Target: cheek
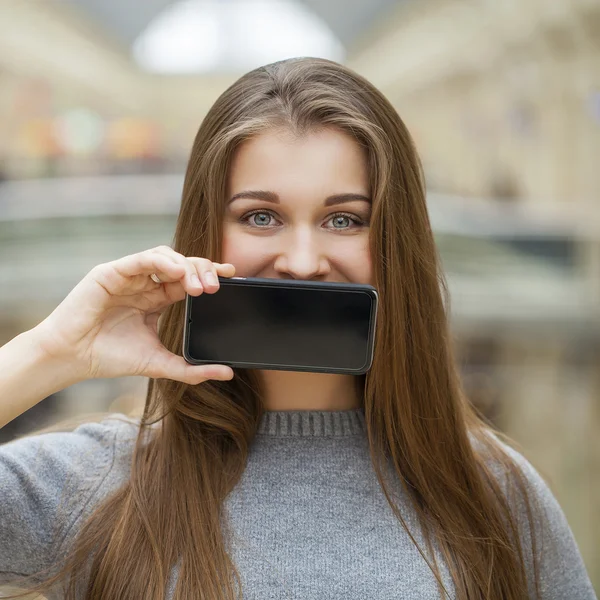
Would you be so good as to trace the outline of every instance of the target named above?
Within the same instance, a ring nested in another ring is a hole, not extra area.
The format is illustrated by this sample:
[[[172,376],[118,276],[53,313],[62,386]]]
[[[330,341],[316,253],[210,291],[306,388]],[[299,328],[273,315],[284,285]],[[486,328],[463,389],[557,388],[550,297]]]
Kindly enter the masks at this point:
[[[240,258],[242,258],[247,250],[244,246],[245,246],[239,236],[235,236],[231,230],[231,227],[224,225],[223,233],[221,262],[234,264],[237,268]]]
[[[373,273],[368,236],[366,235],[355,239],[349,238],[347,244],[341,245],[333,251],[331,253],[329,258],[336,271],[340,272],[346,280],[358,283],[373,284]]]
[[[264,249],[252,236],[243,234],[233,225],[229,226],[225,225],[223,231],[223,238],[221,262],[233,264],[236,268],[236,274],[239,276],[251,276],[261,269],[265,260]]]

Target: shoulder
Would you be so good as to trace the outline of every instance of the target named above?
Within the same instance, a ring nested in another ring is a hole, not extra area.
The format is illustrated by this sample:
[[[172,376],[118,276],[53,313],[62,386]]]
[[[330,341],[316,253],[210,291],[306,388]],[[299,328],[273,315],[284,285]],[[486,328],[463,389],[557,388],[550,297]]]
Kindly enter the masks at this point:
[[[524,455],[492,432],[486,431],[480,439],[471,438],[475,451],[480,454],[491,475],[499,484],[517,524],[530,582],[533,586],[535,563],[538,567],[540,590],[539,596],[530,587],[530,597],[548,600],[570,598],[581,600],[592,600],[596,598],[579,549],[565,515],[551,488],[539,472]]]
[[[125,483],[129,479],[131,458],[139,428],[139,421],[116,413],[107,416],[100,421],[81,424],[71,431],[45,433],[24,437],[0,446],[0,488],[2,495],[0,508],[0,573],[29,574],[48,566],[47,562],[59,549],[70,534],[78,520],[97,502]]]
[[[571,533],[564,514],[552,490],[542,475],[522,453],[513,447],[511,440],[500,437],[491,431],[485,430],[477,438],[471,437],[474,450],[480,456],[482,464],[488,469],[490,475],[495,479],[508,502],[509,507],[521,527],[521,534],[530,537],[536,533],[529,526],[534,525],[545,531],[553,528],[556,534],[568,537]]]
[[[564,518],[562,510],[549,484],[523,453],[516,449],[513,441],[488,430],[484,430],[481,435],[476,438],[471,436],[472,444],[475,451],[480,457],[492,476],[498,483],[503,493],[509,501],[510,507],[520,517],[526,517],[529,510],[533,507],[537,509],[533,515],[539,519],[550,514],[555,517],[560,514]]]
[[[556,500],[547,483],[539,472],[525,456],[513,446],[517,445],[507,438],[501,437],[491,430],[484,430],[476,437],[472,433],[470,437],[473,448],[489,471],[499,484],[504,494],[509,495],[515,492],[515,484],[522,482],[522,491],[534,497],[543,504],[554,504]],[[517,508],[524,498],[522,493],[511,499],[517,504],[512,508]]]
[[[15,483],[19,484],[12,491],[27,493],[30,484],[37,483],[52,486],[76,482],[80,487],[93,487],[97,479],[108,476],[112,472],[125,470],[139,430],[139,422],[118,413],[114,413],[104,417],[101,421],[84,423],[69,431],[42,433],[23,437],[0,446],[0,484],[5,487],[6,479],[22,475]]]

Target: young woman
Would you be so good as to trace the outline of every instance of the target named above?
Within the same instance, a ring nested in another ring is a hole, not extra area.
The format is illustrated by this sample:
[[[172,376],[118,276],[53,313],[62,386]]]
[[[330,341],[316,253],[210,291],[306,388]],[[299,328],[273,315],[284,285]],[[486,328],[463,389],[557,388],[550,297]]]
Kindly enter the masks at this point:
[[[318,59],[295,59],[264,66],[245,75],[222,94],[201,124],[191,153],[173,247],[160,247],[94,267],[47,319],[0,348],[2,423],[8,422],[51,393],[87,378],[139,375],[151,378],[142,421],[117,415],[61,433],[39,433],[0,447],[0,572],[4,582],[31,575],[27,583],[49,597],[98,600],[263,598],[332,599],[590,600],[596,597],[566,519],[549,489],[527,461],[498,438],[465,401],[451,352],[446,313],[448,298],[429,223],[420,164],[409,133],[391,105],[370,83],[341,65]],[[380,306],[374,363],[366,377],[306,373],[232,370],[224,365],[189,366],[181,357],[184,294],[218,293],[217,277],[234,275],[370,283],[379,290]]]

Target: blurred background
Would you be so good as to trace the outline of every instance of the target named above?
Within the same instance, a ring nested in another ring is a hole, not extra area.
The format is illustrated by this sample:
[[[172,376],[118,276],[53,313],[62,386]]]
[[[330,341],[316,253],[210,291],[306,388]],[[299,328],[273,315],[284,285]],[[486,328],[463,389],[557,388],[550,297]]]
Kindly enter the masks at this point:
[[[0,345],[44,319],[93,265],[172,241],[187,158],[200,121],[217,96],[240,75],[256,66],[291,56],[318,55],[348,64],[379,87],[395,106],[415,138],[427,175],[429,210],[452,294],[451,320],[458,359],[471,400],[502,430],[519,442],[523,452],[546,477],[566,513],[596,588],[600,589],[600,109],[600,0],[200,0],[0,0]],[[141,378],[86,381],[50,397],[0,431],[0,442],[68,417],[106,410],[128,412],[142,406],[148,380]]]

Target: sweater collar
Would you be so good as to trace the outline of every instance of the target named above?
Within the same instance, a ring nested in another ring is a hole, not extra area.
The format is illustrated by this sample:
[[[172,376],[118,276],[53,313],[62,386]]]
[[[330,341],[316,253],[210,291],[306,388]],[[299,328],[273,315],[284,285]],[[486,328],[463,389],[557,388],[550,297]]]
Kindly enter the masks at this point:
[[[341,437],[366,433],[366,426],[364,408],[333,411],[318,411],[314,410],[300,411],[267,411],[263,413],[258,427],[257,434],[278,437]]]

